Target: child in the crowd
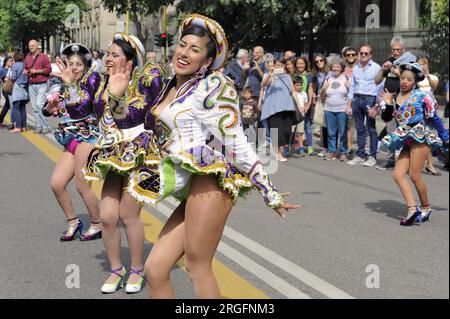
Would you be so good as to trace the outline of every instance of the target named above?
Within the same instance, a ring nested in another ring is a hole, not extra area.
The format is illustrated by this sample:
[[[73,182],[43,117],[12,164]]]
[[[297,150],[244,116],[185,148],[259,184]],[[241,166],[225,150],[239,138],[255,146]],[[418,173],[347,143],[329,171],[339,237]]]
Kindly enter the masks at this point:
[[[244,87],[242,94],[243,99],[241,101],[241,116],[244,132],[248,138],[249,137],[247,132],[246,132],[248,128],[255,128],[258,114],[257,113],[257,107],[256,102],[253,98],[253,92],[251,87]]]
[[[299,123],[298,125],[293,126],[293,131],[295,131],[295,141],[293,145],[294,153],[303,157],[305,156],[305,150],[303,142],[304,142],[304,136],[303,136],[305,132],[303,123]],[[304,80],[302,76],[295,76],[293,80],[294,86],[295,92],[296,90],[297,97],[300,103],[300,110],[304,116],[305,110],[305,106],[307,106],[308,101],[308,97],[306,93],[302,89]]]

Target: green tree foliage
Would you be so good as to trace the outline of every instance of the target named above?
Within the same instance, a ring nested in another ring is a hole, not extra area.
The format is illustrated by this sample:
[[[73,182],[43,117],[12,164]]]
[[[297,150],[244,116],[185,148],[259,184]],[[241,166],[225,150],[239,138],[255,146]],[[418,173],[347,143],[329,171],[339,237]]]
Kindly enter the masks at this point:
[[[0,47],[7,49],[12,46],[10,27],[11,20],[10,15],[8,8],[10,4],[9,3],[9,2],[4,1],[0,1]]]
[[[177,9],[182,12],[194,12],[207,15],[217,20],[224,27],[230,42],[234,48],[242,46],[246,48],[250,45],[263,44],[266,48],[274,50],[296,49],[292,43],[298,43],[298,39],[303,35],[311,36],[313,32],[317,32],[327,24],[336,14],[333,8],[334,0],[300,0],[296,1],[288,0],[185,0],[178,3]]]
[[[130,20],[135,24],[137,31],[137,37],[141,39],[147,38],[149,35],[147,30],[143,30],[142,25],[142,21],[146,16],[151,14],[159,10],[162,6],[171,4],[175,1],[171,0],[102,0],[103,6],[111,12],[115,12],[118,14],[124,14],[129,8]]]
[[[423,35],[423,44],[422,48],[427,54],[430,60],[431,60],[433,73],[439,74],[440,82],[439,92],[442,92],[449,73],[449,65],[448,61],[449,57],[449,0],[424,0],[424,4],[427,12],[421,20],[420,22],[421,26],[424,30]]]
[[[80,12],[85,6],[84,0],[71,0],[67,1],[53,0],[36,0],[32,1],[26,0],[16,0],[14,1],[1,1],[0,8],[0,14],[2,26],[6,25],[1,34],[7,42],[20,46],[25,47],[29,39],[33,38],[40,39],[43,44],[43,50],[47,44],[41,40],[48,39],[53,35],[68,36],[68,32],[64,24],[65,19],[70,13],[66,11],[68,4],[75,4],[80,8]]]

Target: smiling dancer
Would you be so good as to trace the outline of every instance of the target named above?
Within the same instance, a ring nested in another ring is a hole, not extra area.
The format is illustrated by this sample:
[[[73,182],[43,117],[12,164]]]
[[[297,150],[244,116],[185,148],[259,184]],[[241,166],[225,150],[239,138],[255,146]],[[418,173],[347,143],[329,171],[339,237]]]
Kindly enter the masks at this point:
[[[382,142],[390,151],[402,150],[394,168],[393,176],[401,191],[408,207],[408,215],[399,223],[403,226],[412,226],[415,221],[424,222],[429,220],[432,210],[429,203],[427,189],[422,173],[425,161],[432,148],[440,148],[444,143],[448,145],[449,138],[448,132],[444,129],[437,113],[438,106],[436,101],[429,93],[425,93],[417,89],[417,84],[424,79],[424,73],[418,63],[409,63],[400,65],[401,72],[400,85],[400,93],[395,100],[387,90],[381,94],[381,100],[388,104],[382,115],[383,121],[389,122],[394,116],[399,124],[397,129],[383,138]],[[416,206],[413,194],[407,179],[408,173],[418,193],[422,207]]]
[[[223,231],[228,216],[236,200],[253,187],[257,188],[262,195],[267,206],[274,209],[282,218],[286,217],[283,211],[300,207],[286,203],[283,198],[284,194],[280,194],[271,183],[256,154],[248,143],[243,131],[239,116],[238,96],[232,82],[220,73],[215,71],[222,67],[228,55],[228,46],[226,37],[220,25],[215,21],[200,15],[190,15],[183,21],[181,38],[172,60],[175,73],[160,96],[148,116],[148,121],[155,121],[155,131],[162,150],[163,159],[160,164],[160,180],[150,172],[143,170],[149,176],[148,183],[143,179],[140,184],[131,186],[148,186],[153,192],[159,189],[159,195],[156,199],[141,193],[138,199],[153,203],[171,195],[182,200],[165,225],[146,262],[146,275],[150,296],[154,298],[173,298],[174,294],[170,282],[170,271],[181,257],[185,256],[187,273],[193,282],[196,296],[200,298],[220,298],[219,288],[212,270],[212,261]],[[210,147],[206,142],[211,134],[220,140],[226,151],[226,156]]]
[[[144,251],[144,231],[140,216],[141,205],[129,194],[128,187],[129,174],[142,165],[154,165],[159,163],[158,149],[152,132],[144,128],[145,115],[162,87],[162,78],[164,74],[162,68],[151,63],[143,64],[145,53],[142,43],[136,37],[121,33],[116,33],[108,52],[106,63],[108,70],[108,81],[98,94],[98,100],[107,103],[116,126],[110,128],[102,134],[89,156],[87,164],[83,171],[86,179],[91,180],[99,180],[104,179],[100,205],[100,212],[103,224],[103,239],[108,257],[112,270],[109,277],[100,290],[104,293],[113,293],[123,286],[126,270],[121,260],[121,237],[118,225],[120,219],[123,223],[127,237],[131,258],[131,268],[126,287],[126,293],[138,293],[142,288],[144,273],[142,260]],[[155,150],[152,154],[146,154],[149,149]]]
[[[51,187],[59,204],[63,210],[69,223],[69,228],[59,240],[63,241],[72,241],[79,231],[81,241],[97,239],[102,237],[102,228],[97,199],[89,183],[84,180],[81,170],[85,164],[93,143],[97,140],[99,134],[97,120],[93,113],[93,100],[101,82],[100,75],[91,69],[92,57],[88,48],[79,43],[74,43],[65,47],[61,53],[63,59],[57,61],[64,85],[54,85],[48,95],[47,102],[42,111],[45,116],[60,116],[60,122],[55,133],[55,138],[65,148],[53,172],[51,179]],[[83,224],[75,212],[72,201],[66,187],[75,176],[75,184],[88,210],[91,220],[91,227],[83,234]]]

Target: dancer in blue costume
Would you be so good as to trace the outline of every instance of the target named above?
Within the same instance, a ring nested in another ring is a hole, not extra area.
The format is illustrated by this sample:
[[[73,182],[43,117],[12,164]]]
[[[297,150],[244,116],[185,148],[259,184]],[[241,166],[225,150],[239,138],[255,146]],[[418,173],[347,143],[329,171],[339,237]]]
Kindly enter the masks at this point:
[[[402,150],[396,164],[393,176],[401,191],[408,207],[408,215],[399,223],[404,226],[413,225],[415,221],[421,222],[428,221],[432,212],[428,198],[427,188],[422,175],[423,168],[428,155],[432,149],[440,148],[449,141],[448,132],[444,129],[437,112],[439,106],[433,96],[417,89],[417,83],[424,79],[424,73],[418,63],[407,63],[400,66],[402,72],[400,80],[400,94],[394,99],[393,95],[386,91],[382,93],[381,98],[387,105],[382,115],[383,120],[389,122],[394,116],[398,124],[397,129],[383,138],[382,143],[391,151]],[[421,203],[421,207],[416,206],[413,194],[407,179],[408,173],[418,193]]]

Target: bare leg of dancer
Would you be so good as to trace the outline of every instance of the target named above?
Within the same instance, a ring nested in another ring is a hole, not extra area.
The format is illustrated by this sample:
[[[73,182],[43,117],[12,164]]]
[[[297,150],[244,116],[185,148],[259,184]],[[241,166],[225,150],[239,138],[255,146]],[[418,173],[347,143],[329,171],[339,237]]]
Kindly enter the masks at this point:
[[[100,207],[100,213],[103,226],[103,240],[108,258],[112,269],[120,268],[122,264],[120,256],[121,248],[121,237],[118,225],[120,214],[120,203],[123,186],[123,178],[111,172],[106,177],[103,186]],[[116,275],[112,275],[105,283],[114,283],[117,279]]]
[[[410,150],[408,147],[404,147],[400,154],[395,166],[393,174],[393,178],[398,185],[401,191],[406,203],[408,207],[408,212],[415,211],[415,202],[413,194],[408,180],[407,175],[410,170]]]
[[[175,210],[167,221],[158,237],[157,241],[152,248],[145,264],[145,271],[150,298],[174,298],[174,294],[170,280],[170,273],[173,266],[184,255],[184,219],[186,202],[184,200]]]
[[[215,277],[212,270],[212,261],[223,232],[224,227],[229,214],[232,208],[232,199],[229,193],[219,188],[217,181],[215,176],[203,176],[193,175],[191,183],[191,191],[186,204],[185,225],[185,247],[186,269],[194,285],[195,293],[198,298],[221,298],[220,291]]]
[[[426,144],[414,143],[411,148],[410,153],[410,172],[409,172],[411,180],[414,184],[419,196],[421,203],[422,208],[429,208],[429,203],[427,189],[422,173],[425,162],[427,158],[431,152],[430,147]]]
[[[158,241],[153,248],[146,263],[146,271],[150,296],[154,298],[173,298],[174,294],[170,284],[169,272],[178,259],[185,253],[186,261],[186,269],[194,285],[195,293],[198,298],[220,298],[220,291],[212,270],[212,261],[223,231],[227,218],[232,207],[232,200],[230,195],[218,187],[215,176],[193,176],[191,183],[191,192],[184,208],[184,203],[180,204],[166,224],[161,233]],[[186,213],[184,218],[183,207]]]
[[[140,216],[141,206],[130,194],[123,192],[122,195],[120,205],[120,218],[124,226],[128,242],[131,258],[131,268],[135,270],[139,270],[143,268],[143,264],[142,260],[144,253],[144,231]],[[137,283],[140,277],[136,274],[130,274],[128,281],[131,284]]]
[[[80,194],[90,215],[91,221],[96,222],[100,222],[100,214],[97,197],[91,187],[90,183],[85,180],[82,173],[82,168],[86,165],[87,159],[89,154],[92,149],[92,145],[87,143],[80,143],[75,152],[75,182],[77,190]],[[97,228],[101,228],[101,225],[93,225]]]
[[[75,158],[70,152],[64,151],[61,156],[56,165],[53,171],[50,182],[51,188],[61,208],[62,208],[67,220],[73,219],[77,217],[71,200],[70,195],[66,188],[68,184],[73,177],[74,176]],[[74,220],[75,225],[79,220]]]

